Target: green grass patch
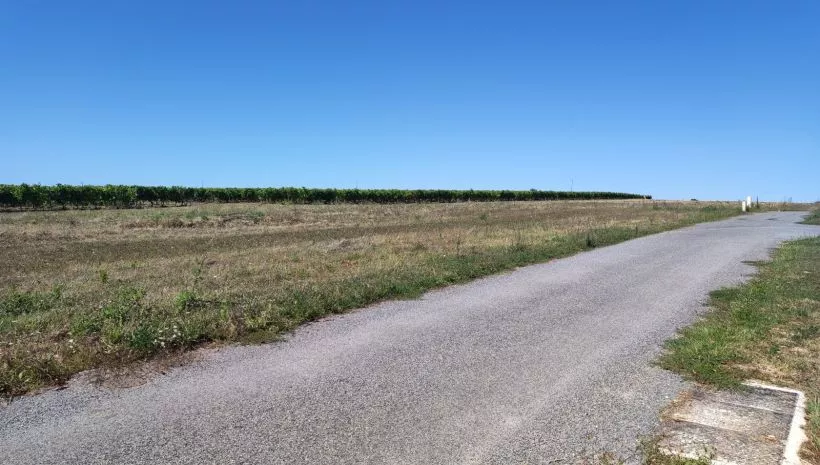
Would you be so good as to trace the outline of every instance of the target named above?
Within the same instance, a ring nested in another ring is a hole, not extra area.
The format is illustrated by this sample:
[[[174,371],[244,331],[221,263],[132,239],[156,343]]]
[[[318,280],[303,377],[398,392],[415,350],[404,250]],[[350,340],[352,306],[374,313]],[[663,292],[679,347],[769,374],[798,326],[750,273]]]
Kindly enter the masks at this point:
[[[12,317],[43,312],[50,310],[58,304],[62,294],[62,288],[56,287],[50,292],[37,292],[33,291],[25,292],[20,292],[16,290],[12,290],[4,295],[0,296],[0,317]]]
[[[820,225],[820,209],[819,209],[812,211],[811,214],[804,219],[803,224],[818,225]]]

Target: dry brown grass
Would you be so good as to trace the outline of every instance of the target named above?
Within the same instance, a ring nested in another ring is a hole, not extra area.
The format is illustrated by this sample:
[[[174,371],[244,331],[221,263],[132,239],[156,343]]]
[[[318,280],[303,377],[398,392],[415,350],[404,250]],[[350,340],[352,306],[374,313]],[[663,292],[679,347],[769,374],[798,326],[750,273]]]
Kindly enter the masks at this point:
[[[268,285],[290,280],[323,280],[358,271],[388,267],[431,253],[443,254],[524,242],[546,241],[565,234],[612,227],[656,228],[684,221],[705,204],[667,203],[635,201],[591,202],[546,202],[389,205],[211,205],[162,209],[5,213],[0,218],[0,288],[47,289],[56,283],[72,289],[82,288],[96,294],[103,285],[98,278],[99,270],[106,270],[110,279],[146,284],[155,298],[157,286],[171,292],[191,283],[192,272],[202,261],[210,272],[203,275],[202,287],[223,292],[264,290]]]
[[[736,214],[736,203],[664,202],[637,200],[375,205],[340,205],[212,204],[160,209],[0,213],[0,347],[0,391],[6,395],[22,393],[39,386],[63,382],[71,374],[90,367],[143,358],[162,352],[192,347],[206,341],[267,340],[307,320],[388,298],[415,296],[423,290],[637,236]]]

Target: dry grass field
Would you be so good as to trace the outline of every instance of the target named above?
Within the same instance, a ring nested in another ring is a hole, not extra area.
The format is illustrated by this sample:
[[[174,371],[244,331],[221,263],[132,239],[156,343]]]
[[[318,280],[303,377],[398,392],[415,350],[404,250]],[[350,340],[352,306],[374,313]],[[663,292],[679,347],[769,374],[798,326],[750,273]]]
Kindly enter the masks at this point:
[[[671,202],[632,200],[372,205],[205,204],[186,207],[126,210],[27,212],[0,214],[0,394],[9,396],[64,382],[71,374],[92,367],[126,363],[220,341],[256,342],[269,340],[303,322],[389,298],[411,298],[428,289],[652,233],[739,214],[737,203]]]

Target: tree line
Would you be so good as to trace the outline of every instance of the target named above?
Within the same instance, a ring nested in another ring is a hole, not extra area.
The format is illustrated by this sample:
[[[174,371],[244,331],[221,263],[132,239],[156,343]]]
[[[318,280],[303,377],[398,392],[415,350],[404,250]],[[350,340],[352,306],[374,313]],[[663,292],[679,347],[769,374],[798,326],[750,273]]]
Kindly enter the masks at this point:
[[[0,184],[0,207],[8,209],[131,208],[208,203],[264,202],[275,203],[406,203],[463,202],[560,200],[621,199],[651,199],[651,196],[612,192],[580,192],[533,190],[432,190],[303,188],[285,187],[251,188],[224,188],[172,186],[78,185]]]

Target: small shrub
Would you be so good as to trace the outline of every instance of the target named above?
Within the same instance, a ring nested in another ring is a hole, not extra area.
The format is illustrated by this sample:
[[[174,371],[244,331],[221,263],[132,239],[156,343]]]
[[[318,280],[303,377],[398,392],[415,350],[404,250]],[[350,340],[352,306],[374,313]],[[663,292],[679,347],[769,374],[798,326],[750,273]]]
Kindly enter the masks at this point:
[[[199,300],[194,292],[186,290],[179,292],[174,301],[174,306],[178,312],[182,312],[187,311],[197,306],[199,302]]]
[[[158,335],[155,329],[147,325],[141,325],[130,332],[127,336],[128,345],[133,349],[146,352],[154,350],[159,344],[157,337]]]

